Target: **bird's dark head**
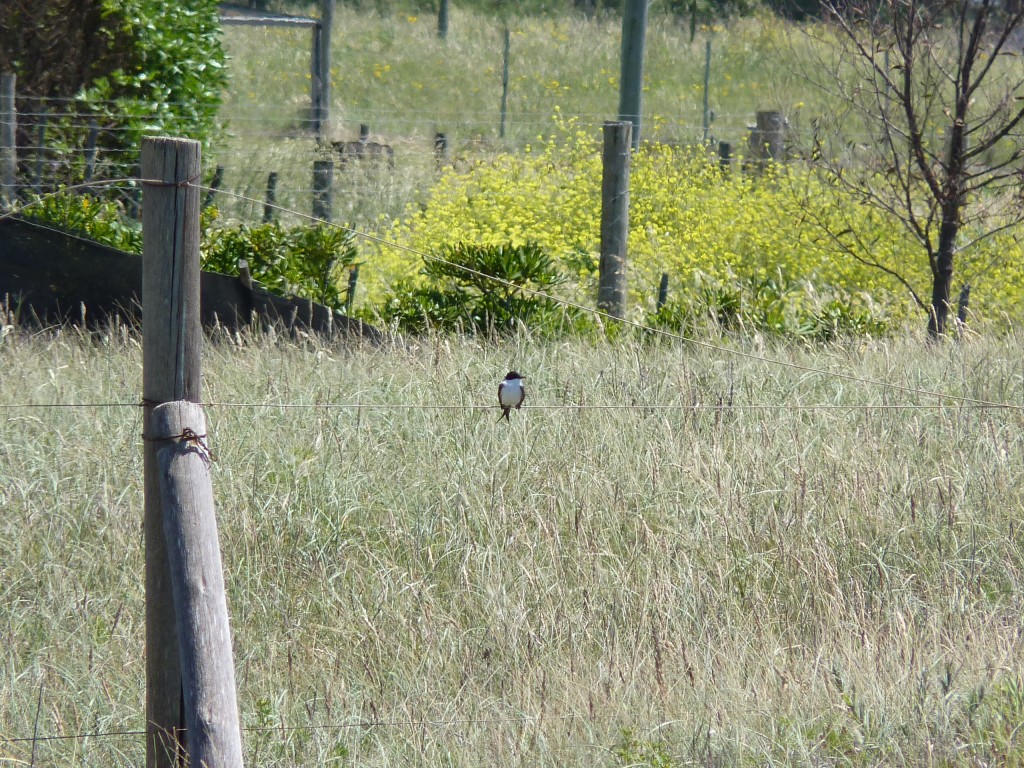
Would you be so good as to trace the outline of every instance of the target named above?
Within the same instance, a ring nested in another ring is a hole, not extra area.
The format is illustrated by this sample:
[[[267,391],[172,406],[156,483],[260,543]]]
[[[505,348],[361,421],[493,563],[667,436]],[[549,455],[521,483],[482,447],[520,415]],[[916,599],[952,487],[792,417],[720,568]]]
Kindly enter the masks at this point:
[[[526,377],[515,371],[510,371],[505,377],[505,381],[510,381],[522,379]]]

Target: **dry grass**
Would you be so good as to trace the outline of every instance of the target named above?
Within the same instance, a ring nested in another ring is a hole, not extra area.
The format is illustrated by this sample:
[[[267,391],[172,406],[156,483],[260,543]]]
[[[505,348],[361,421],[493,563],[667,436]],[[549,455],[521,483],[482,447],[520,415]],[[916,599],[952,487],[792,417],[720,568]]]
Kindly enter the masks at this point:
[[[1020,522],[1024,450],[1020,410],[843,408],[795,409],[799,405],[936,404],[933,400],[696,347],[636,343],[535,342],[527,339],[496,344],[440,339],[376,349],[279,344],[266,340],[210,343],[205,352],[205,400],[266,403],[266,407],[209,406],[221,542],[227,573],[247,759],[250,765],[747,765],[1017,764],[1024,755],[1016,727],[1024,716]],[[142,728],[143,631],[140,414],[134,408],[0,409],[0,659],[0,759],[29,761],[31,744],[4,740],[32,734],[41,687],[40,735]],[[917,338],[822,348],[778,347],[764,354],[804,365],[916,387],[1020,404],[1024,395],[1019,338],[926,349]],[[45,336],[9,335],[0,345],[4,379],[0,404],[136,401],[141,387],[140,346],[129,334],[98,342],[68,332]],[[142,764],[142,738],[128,735],[40,743],[38,764]],[[497,380],[511,364],[530,375],[530,406],[587,405],[588,409],[523,409],[507,427],[493,410],[402,408],[426,403],[491,404]],[[272,403],[355,403],[391,405],[380,409],[282,409]],[[760,355],[758,343],[724,342]]]

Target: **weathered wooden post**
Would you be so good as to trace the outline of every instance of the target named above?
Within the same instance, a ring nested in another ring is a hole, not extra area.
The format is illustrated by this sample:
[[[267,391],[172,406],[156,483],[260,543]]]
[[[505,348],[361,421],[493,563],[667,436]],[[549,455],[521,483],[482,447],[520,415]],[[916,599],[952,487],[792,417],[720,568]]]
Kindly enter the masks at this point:
[[[0,76],[0,209],[9,210],[15,205],[17,194],[17,152],[16,145],[17,119],[15,98],[16,94],[16,74],[3,72]]]
[[[763,165],[769,161],[777,163],[784,163],[786,159],[785,154],[785,145],[788,124],[782,112],[768,110],[756,111],[755,124],[750,133],[750,151],[753,159]]]
[[[268,174],[264,208],[262,219],[263,223],[268,223],[272,222],[275,216],[276,202],[276,193],[278,178],[278,173],[273,171]]]
[[[178,400],[154,407],[150,424],[151,441],[156,442],[163,516],[163,529],[166,538],[180,655],[189,765],[211,768],[242,768],[243,763],[230,630],[209,463],[213,458],[208,446],[205,418],[200,404]]]
[[[445,132],[436,132],[434,144],[434,148],[436,167],[439,169],[448,163],[448,138]]]
[[[321,15],[313,31],[312,82],[313,89],[312,126],[319,142],[323,140],[328,125],[330,97],[330,52],[335,0],[321,0]]]
[[[629,195],[632,123],[627,121],[619,122],[609,121],[604,125],[601,230],[601,246],[599,268],[598,309],[618,318],[625,317],[627,293],[627,275],[626,271],[629,222]]]
[[[438,14],[438,35],[440,39],[446,41],[449,29],[449,15],[450,5],[449,0],[440,0]]]
[[[661,276],[656,303],[656,309],[660,311],[667,303],[668,299],[668,292],[670,276],[668,272],[663,272]]]
[[[641,112],[643,68],[649,0],[625,0],[625,6],[623,10],[623,21],[621,47],[621,66],[619,120],[632,122],[632,145],[634,149],[639,146],[641,131]]]
[[[349,276],[345,304],[345,315],[351,315],[354,304],[359,274],[359,264],[354,264],[351,269]]]
[[[709,92],[711,65],[712,43],[710,37],[706,42],[705,63],[703,83],[703,125],[702,142],[707,143],[709,136],[710,126],[712,119],[712,114],[710,108],[710,99]]]
[[[731,143],[724,141],[720,141],[718,145],[719,164],[720,170],[724,173],[728,172],[731,162]]]
[[[204,209],[212,205],[221,186],[226,168],[222,165],[217,165],[213,176],[210,183],[202,206]]]
[[[200,401],[200,355],[201,351],[199,217],[200,144],[196,141],[170,138],[143,138],[141,150],[141,166],[143,190],[143,265],[142,298],[144,441],[144,518],[146,619],[146,748],[148,768],[172,768],[181,764],[185,755],[185,720],[182,705],[182,680],[171,579],[164,528],[157,454],[161,444],[154,442],[150,424],[154,407],[162,403],[181,400]]]
[[[98,120],[94,117],[90,117],[88,124],[89,128],[84,149],[85,162],[84,181],[87,184],[91,183],[93,179],[95,171],[96,158],[99,130]]]
[[[510,67],[510,28],[506,25],[504,29],[503,67],[502,74],[502,90],[500,114],[500,122],[499,137],[503,139],[506,134],[507,105],[508,99]]]
[[[39,116],[39,121],[37,125],[36,146],[36,158],[33,185],[34,190],[38,194],[42,194],[44,168],[46,153],[46,137],[48,118],[48,111],[44,103],[40,99]]]
[[[314,218],[328,222],[332,221],[333,197],[332,189],[333,183],[333,161],[318,160],[313,163],[313,195],[312,214]]]

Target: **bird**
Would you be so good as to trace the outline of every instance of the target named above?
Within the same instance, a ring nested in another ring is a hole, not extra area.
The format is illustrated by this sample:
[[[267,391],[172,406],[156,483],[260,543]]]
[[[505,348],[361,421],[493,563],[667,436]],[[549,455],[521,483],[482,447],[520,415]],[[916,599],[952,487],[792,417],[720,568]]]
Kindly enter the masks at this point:
[[[509,414],[512,408],[520,409],[525,397],[524,376],[515,371],[510,371],[499,385],[498,392],[498,400],[503,412],[498,421],[503,417],[506,421],[510,421]]]

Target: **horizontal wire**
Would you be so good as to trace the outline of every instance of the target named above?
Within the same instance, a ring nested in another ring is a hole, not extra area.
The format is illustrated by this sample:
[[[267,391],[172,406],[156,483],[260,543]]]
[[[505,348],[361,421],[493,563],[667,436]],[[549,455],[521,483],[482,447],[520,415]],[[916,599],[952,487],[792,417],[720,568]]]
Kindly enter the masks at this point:
[[[348,226],[327,222],[312,215],[229,190],[210,187],[190,181],[175,183],[175,186],[190,186],[201,191],[212,192],[269,208],[324,226],[348,232],[365,240],[413,254],[424,260],[439,263],[492,282],[600,318],[613,324],[619,323],[653,335],[661,336],[722,354],[829,378],[843,380],[918,396],[929,397],[985,408],[1021,410],[1024,406],[941,392],[883,381],[772,358],[726,347],[625,318],[620,318],[602,310],[590,307],[480,271],[409,246],[393,242],[383,237]],[[87,188],[91,186],[124,184],[167,185],[167,181],[135,178],[123,178],[75,185],[64,189]],[[26,208],[29,204],[13,209],[5,214],[0,214],[0,220]],[[42,199],[61,193],[55,192],[44,195]]]
[[[407,727],[521,723],[548,720],[593,720],[590,716],[576,714],[562,715],[526,715],[519,717],[493,718],[418,719],[396,720],[362,720],[345,723],[328,723],[291,726],[284,725],[240,727],[241,732],[259,733],[264,732],[292,732],[304,730],[337,730],[353,728],[396,728]],[[145,736],[147,732],[143,730],[117,730],[115,731],[91,732],[63,735],[54,735],[27,737],[12,737],[0,736],[0,741],[11,743],[78,740],[94,738],[128,737]],[[188,729],[182,729],[186,734]]]
[[[985,400],[912,387],[813,367],[732,349],[624,318],[617,317],[607,312],[548,294],[440,257],[409,246],[390,241],[385,238],[347,226],[324,221],[314,216],[226,190],[215,190],[220,193],[252,203],[266,206],[321,225],[346,231],[363,239],[413,254],[425,260],[445,265],[515,290],[593,315],[614,324],[623,324],[651,334],[669,338],[719,353],[736,356],[754,361],[832,378],[899,391],[904,393],[950,400],[962,403],[990,407],[1020,408],[1024,406]],[[203,190],[210,191],[210,187],[198,185]]]
[[[969,403],[956,402],[924,404],[847,404],[835,403],[815,404],[757,403],[745,404],[713,403],[679,404],[545,404],[522,405],[521,410],[548,410],[555,411],[610,410],[711,412],[734,411],[858,411],[941,410],[951,408],[961,408],[967,405],[976,410],[1023,410],[1024,406],[995,403]],[[216,401],[195,403],[201,407],[233,409],[262,408],[286,410],[439,410],[499,410],[501,406],[493,404],[385,403],[305,403]],[[0,403],[0,409],[80,409],[137,408],[145,406],[140,402],[99,402],[95,403]]]

